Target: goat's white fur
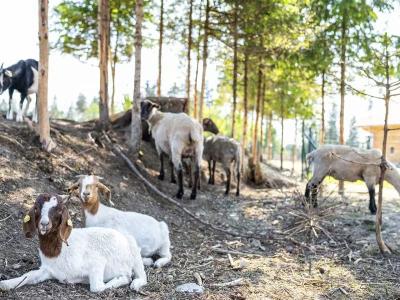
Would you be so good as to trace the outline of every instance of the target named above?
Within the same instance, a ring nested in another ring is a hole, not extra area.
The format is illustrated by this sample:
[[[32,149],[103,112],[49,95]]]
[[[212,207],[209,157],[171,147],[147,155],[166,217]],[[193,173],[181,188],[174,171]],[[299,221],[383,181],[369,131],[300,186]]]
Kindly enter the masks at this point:
[[[152,137],[154,137],[156,149],[159,155],[163,153],[167,154],[171,159],[176,170],[182,169],[182,154],[190,148],[194,148],[189,150],[194,150],[194,160],[196,164],[200,164],[202,159],[203,149],[203,130],[201,125],[194,119],[183,113],[163,113],[153,108],[148,121],[151,127]],[[190,138],[194,142],[190,144]]]
[[[147,283],[146,275],[140,254],[140,250],[134,240],[112,229],[104,228],[84,228],[82,229],[73,229],[68,240],[68,246],[63,243],[60,255],[54,258],[48,258],[39,250],[41,265],[39,269],[31,271],[17,278],[8,280],[0,281],[0,289],[8,290],[30,284],[35,284],[50,279],[55,279],[63,283],[90,283],[90,292],[100,292],[110,288],[114,288],[131,283],[131,289],[137,290]],[[136,278],[131,282],[132,271]]]
[[[145,265],[153,265],[152,255],[158,255],[161,257],[153,263],[155,267],[161,267],[170,262],[171,258],[169,232],[167,224],[163,221],[159,222],[154,218],[150,216],[134,212],[126,212],[113,208],[104,205],[100,203],[96,214],[92,214],[88,210],[84,210],[86,221],[86,227],[103,227],[115,229],[122,233],[135,239],[141,250],[141,254]],[[80,182],[83,186],[97,182],[101,178],[96,178],[92,175],[83,177]],[[80,199],[84,199],[82,194]],[[96,199],[100,199],[98,195]],[[83,187],[81,190],[85,190]]]
[[[44,203],[41,211],[41,215],[39,225],[39,233],[41,234],[45,234],[46,232],[45,228],[42,227],[45,226],[49,223],[49,211],[58,204],[57,198],[53,196],[53,197],[50,198],[50,200]]]

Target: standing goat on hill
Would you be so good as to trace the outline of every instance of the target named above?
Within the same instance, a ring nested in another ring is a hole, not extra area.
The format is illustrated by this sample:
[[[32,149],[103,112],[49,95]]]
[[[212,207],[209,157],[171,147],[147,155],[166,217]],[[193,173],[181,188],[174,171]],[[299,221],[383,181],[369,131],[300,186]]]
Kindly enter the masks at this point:
[[[225,172],[227,177],[225,194],[228,195],[230,190],[231,180],[231,165],[234,161],[234,168],[236,175],[237,183],[236,192],[236,196],[239,196],[240,192],[240,179],[241,175],[240,171],[241,167],[241,148],[239,143],[233,139],[225,136],[215,135],[204,139],[204,145],[203,158],[208,162],[209,176],[209,184],[215,184],[215,174],[216,162],[220,162]],[[203,127],[204,131],[208,131],[218,135],[219,130],[213,121],[206,117],[203,121]]]
[[[13,119],[12,100],[14,90],[17,90],[20,94],[20,104],[16,119],[17,122],[22,122],[24,116],[26,116],[31,100],[30,94],[36,94],[36,104],[33,116],[33,121],[37,122],[38,97],[37,99],[38,87],[38,61],[31,59],[21,60],[15,64],[6,68],[0,67],[0,96],[5,90],[9,89],[9,106],[7,115],[7,119]],[[22,111],[24,100],[27,99],[27,103],[24,111]]]
[[[160,256],[154,263],[154,267],[160,268],[170,262],[171,258],[169,232],[167,224],[156,220],[150,216],[134,212],[124,212],[104,205],[100,203],[99,192],[106,194],[108,200],[111,204],[111,192],[106,186],[99,182],[100,177],[92,175],[80,175],[79,181],[68,188],[69,193],[79,189],[79,197],[84,210],[86,227],[103,227],[115,229],[127,236],[133,237],[140,249],[144,265],[148,266],[153,265],[153,261],[152,256]]]
[[[159,111],[159,105],[147,100],[141,102],[141,118],[149,123],[152,135],[154,139],[157,152],[160,158],[160,173],[158,177],[160,180],[164,180],[164,156],[168,155],[171,162],[171,182],[175,182],[173,166],[178,176],[178,182],[179,188],[176,197],[181,199],[184,193],[183,186],[183,169],[182,158],[191,158],[194,169],[194,185],[193,183],[190,199],[195,199],[196,197],[200,171],[200,167],[203,151],[203,130],[201,124],[196,120],[184,113],[164,113]]]
[[[61,197],[53,194],[40,194],[36,200],[35,204],[24,218],[23,229],[27,238],[32,238],[38,231],[39,237],[39,253],[41,261],[40,269],[31,271],[17,278],[0,281],[0,290],[9,290],[29,284],[36,284],[51,279],[56,279],[62,283],[90,283],[90,292],[101,292],[110,288],[115,288],[131,283],[130,287],[136,291],[147,283],[145,271],[138,247],[135,241],[113,229],[103,228],[85,228],[73,229],[69,214]],[[137,278],[132,281],[132,272]]]
[[[351,181],[363,180],[368,188],[370,198],[369,205],[370,213],[376,214],[375,191],[375,187],[379,182],[380,174],[381,152],[375,149],[367,150],[358,149],[342,145],[324,145],[308,154],[307,161],[313,165],[313,175],[307,184],[305,194],[306,199],[309,200],[311,192],[311,199],[315,208],[317,205],[317,198],[318,188],[326,176],[330,176],[338,180]],[[400,194],[400,174],[392,164],[389,164],[390,168],[385,171],[384,179],[395,187]]]

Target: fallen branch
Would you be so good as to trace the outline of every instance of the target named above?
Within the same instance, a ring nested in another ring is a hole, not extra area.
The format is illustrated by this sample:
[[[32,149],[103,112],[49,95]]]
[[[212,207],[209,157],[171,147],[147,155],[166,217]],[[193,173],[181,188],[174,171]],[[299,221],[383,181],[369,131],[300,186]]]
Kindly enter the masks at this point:
[[[238,278],[238,279],[228,282],[222,283],[208,284],[209,287],[229,287],[242,285],[246,284],[246,283],[243,278]]]
[[[113,144],[111,140],[103,130],[104,137],[111,147],[113,152],[120,156],[126,163],[131,171],[151,190],[156,194],[168,202],[179,208],[193,219],[199,223],[214,230],[228,235],[246,238],[267,239],[271,239],[271,236],[262,236],[253,234],[249,234],[237,232],[226,229],[221,228],[204,220],[201,219],[182,205],[182,204],[168,196],[157,188],[151,182],[146,179],[132,162],[122,151],[118,146]]]
[[[245,256],[251,256],[262,257],[262,255],[254,253],[244,252],[237,251],[233,250],[221,249],[215,248],[213,248],[210,250],[217,253],[226,254],[240,255]]]

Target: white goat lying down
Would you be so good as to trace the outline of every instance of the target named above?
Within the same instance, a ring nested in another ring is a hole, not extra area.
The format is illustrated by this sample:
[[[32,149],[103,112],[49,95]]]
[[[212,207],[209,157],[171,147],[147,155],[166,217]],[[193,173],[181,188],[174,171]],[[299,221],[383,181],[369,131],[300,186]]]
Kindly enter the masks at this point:
[[[141,250],[141,254],[144,264],[147,266],[153,265],[153,261],[152,256],[158,255],[160,257],[154,262],[154,266],[159,268],[169,263],[171,259],[169,232],[166,222],[160,222],[150,216],[134,212],[125,212],[104,205],[100,203],[99,191],[107,195],[108,202],[111,202],[111,192],[106,186],[99,182],[99,177],[92,175],[81,175],[78,181],[69,188],[69,192],[79,189],[79,195],[84,211],[86,219],[86,227],[94,227],[92,226],[111,228],[115,229],[122,233],[135,239]]]
[[[116,288],[131,283],[130,287],[136,291],[147,283],[146,275],[140,253],[135,241],[113,229],[95,228],[72,229],[72,223],[67,209],[64,205],[62,198],[58,195],[40,194],[34,205],[24,219],[23,227],[26,237],[33,237],[37,231],[39,235],[39,251],[41,262],[40,268],[29,272],[17,278],[0,281],[0,289],[8,290],[30,284],[35,284],[50,279],[56,279],[63,283],[89,283],[91,292],[100,292],[110,288]],[[132,270],[136,278],[132,281]]]
[[[343,145],[324,145],[313,151],[307,155],[308,162],[313,164],[313,175],[307,184],[305,195],[306,199],[310,199],[310,191],[313,204],[316,208],[317,204],[317,196],[318,188],[326,176],[331,176],[337,180],[352,181],[363,180],[367,186],[370,198],[369,208],[372,214],[376,214],[375,193],[375,185],[379,183],[380,174],[381,152],[375,149],[368,150],[358,149]],[[389,163],[391,168],[387,169],[385,173],[384,179],[395,187],[400,194],[400,175],[394,166]]]

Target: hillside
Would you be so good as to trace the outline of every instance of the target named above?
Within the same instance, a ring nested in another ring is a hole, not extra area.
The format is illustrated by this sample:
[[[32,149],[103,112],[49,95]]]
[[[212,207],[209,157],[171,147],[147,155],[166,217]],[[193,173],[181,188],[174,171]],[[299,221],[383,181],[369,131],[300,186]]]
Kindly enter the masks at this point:
[[[320,213],[312,216],[322,228],[313,239],[309,238],[308,231],[296,228],[307,215],[299,202],[298,189],[302,191],[304,184],[292,188],[272,189],[256,189],[243,185],[241,197],[235,197],[233,191],[227,197],[223,195],[224,188],[219,178],[215,187],[207,185],[203,173],[202,188],[195,201],[188,200],[189,192],[186,187],[182,204],[198,217],[217,226],[249,234],[253,233],[268,237],[261,240],[229,236],[198,224],[178,208],[159,198],[131,173],[122,160],[111,151],[101,139],[103,147],[90,141],[87,134],[92,131],[90,123],[80,124],[60,121],[52,124],[54,138],[59,147],[51,154],[42,153],[37,140],[25,125],[0,119],[0,279],[13,278],[38,267],[37,239],[25,239],[21,229],[21,219],[38,194],[45,192],[65,193],[68,186],[74,182],[76,175],[93,173],[104,178],[103,182],[111,189],[116,208],[148,214],[166,222],[170,226],[173,258],[171,264],[160,270],[146,268],[149,282],[140,295],[125,287],[95,295],[90,293],[86,285],[64,285],[53,281],[25,287],[11,292],[0,291],[0,298],[33,299],[57,298],[64,299],[198,299],[368,299],[394,299],[400,297],[399,276],[400,259],[396,256],[386,260],[379,254],[374,238],[372,217],[368,215],[366,193],[343,200],[329,196],[322,204]],[[156,177],[158,173],[158,159],[151,144],[144,142],[142,146],[143,156],[139,165],[143,173],[154,185],[169,195],[174,194],[176,187],[167,181],[159,182]],[[384,235],[389,244],[399,247],[398,233],[400,216],[400,204],[392,198],[385,204]],[[197,281],[193,276],[197,273],[202,277],[205,288],[204,295],[190,296],[177,293],[174,288],[179,284]],[[73,201],[68,204],[75,227],[80,227],[82,216],[79,203]],[[109,135],[121,145],[125,145],[125,133],[121,131]],[[218,285],[242,278],[242,285],[231,287]],[[227,256],[230,251],[233,262]]]

